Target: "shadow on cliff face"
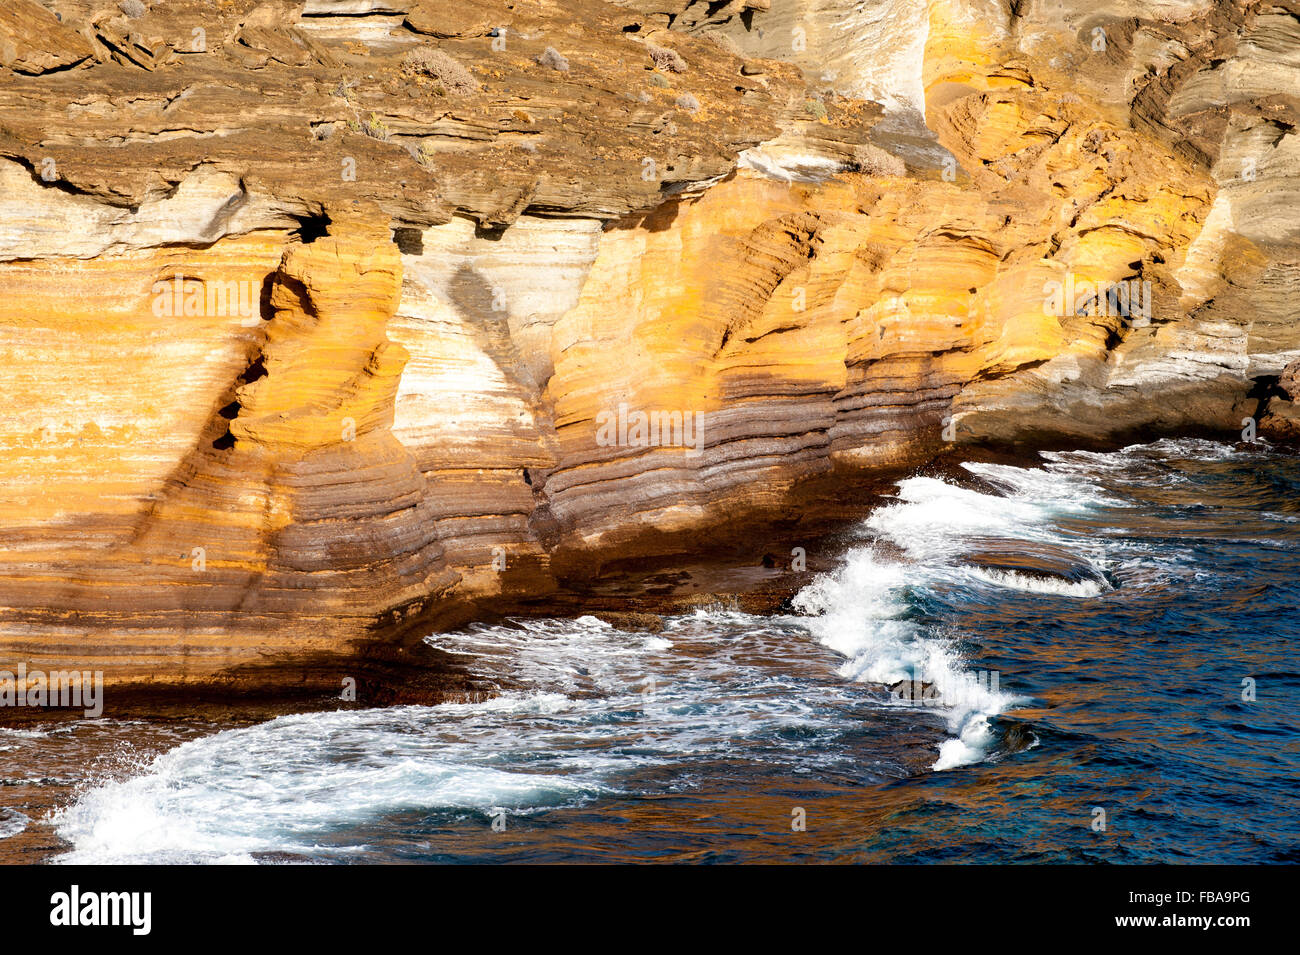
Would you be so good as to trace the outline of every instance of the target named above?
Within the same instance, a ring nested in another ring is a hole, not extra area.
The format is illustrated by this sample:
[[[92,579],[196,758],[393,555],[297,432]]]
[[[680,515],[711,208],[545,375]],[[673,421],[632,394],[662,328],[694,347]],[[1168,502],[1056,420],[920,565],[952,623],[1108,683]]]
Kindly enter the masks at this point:
[[[420,229],[406,227],[398,227],[393,230],[393,240],[403,255],[421,256],[424,254],[423,235]]]
[[[682,206],[682,199],[674,197],[666,197],[663,201],[644,214],[625,218],[608,224],[607,229],[643,231],[653,233],[669,231],[677,219]],[[734,179],[736,175],[733,171],[721,181],[726,182]]]
[[[478,344],[508,379],[526,392],[539,393],[542,382],[537,381],[515,346],[511,335],[509,303],[504,290],[492,287],[484,276],[470,265],[462,263],[448,283],[448,293],[456,310],[462,314],[474,316],[477,320]]]

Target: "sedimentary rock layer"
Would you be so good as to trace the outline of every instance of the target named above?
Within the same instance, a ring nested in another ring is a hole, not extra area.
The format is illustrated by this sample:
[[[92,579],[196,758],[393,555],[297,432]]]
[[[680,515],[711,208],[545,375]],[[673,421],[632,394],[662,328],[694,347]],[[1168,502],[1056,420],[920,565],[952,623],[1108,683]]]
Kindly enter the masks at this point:
[[[825,491],[918,465],[955,446],[1098,443],[1188,431],[1295,433],[1289,364],[1298,358],[1295,121],[1300,20],[1289,7],[1236,2],[1069,4],[625,1],[420,3],[397,0],[133,4],[22,0],[0,13],[0,337],[5,415],[0,421],[0,664],[103,670],[111,685],[220,692],[323,693],[353,675],[375,701],[399,674],[442,672],[418,640],[432,628],[522,607],[558,606],[622,569],[727,542],[756,563],[833,511]]]

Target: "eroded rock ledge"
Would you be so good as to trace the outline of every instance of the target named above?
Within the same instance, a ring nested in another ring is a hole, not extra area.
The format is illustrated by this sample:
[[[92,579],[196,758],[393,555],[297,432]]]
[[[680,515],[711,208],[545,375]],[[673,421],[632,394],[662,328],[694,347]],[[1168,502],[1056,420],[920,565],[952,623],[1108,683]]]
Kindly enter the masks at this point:
[[[313,697],[357,678],[363,700],[420,699],[481,689],[419,643],[429,629],[527,608],[657,609],[682,598],[672,568],[692,553],[768,568],[736,586],[789,589],[789,547],[814,543],[893,474],[965,447],[1098,444],[1188,431],[1296,436],[1298,109],[1300,14],[1285,2],[1066,3],[606,0],[435,3],[400,0],[122,3],[16,0],[0,12],[0,347],[6,369],[0,425],[0,663],[99,671],[116,691]],[[641,441],[638,415],[674,431],[666,441]]]

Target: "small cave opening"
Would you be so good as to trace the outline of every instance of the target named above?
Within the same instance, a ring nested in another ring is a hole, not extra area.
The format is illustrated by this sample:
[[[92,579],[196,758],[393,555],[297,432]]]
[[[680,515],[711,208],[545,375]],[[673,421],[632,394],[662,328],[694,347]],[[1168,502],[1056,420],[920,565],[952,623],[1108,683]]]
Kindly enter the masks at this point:
[[[1256,400],[1256,407],[1252,417],[1257,421],[1261,420],[1267,412],[1270,404],[1275,399],[1289,400],[1289,395],[1281,388],[1280,375],[1263,375],[1252,379],[1252,388],[1246,394],[1247,400]]]
[[[212,442],[212,447],[217,450],[228,450],[234,447],[236,442],[233,433],[228,429],[224,434]]]
[[[238,378],[237,382],[241,384],[246,384],[254,382],[266,377],[268,373],[265,366],[264,358],[260,356],[251,362]]]
[[[507,226],[504,224],[488,223],[481,221],[477,221],[475,227],[475,238],[490,241],[500,241],[506,232]]]
[[[328,234],[328,229],[332,221],[328,215],[321,213],[321,214],[297,216],[299,228],[290,233],[305,245],[310,244]]]

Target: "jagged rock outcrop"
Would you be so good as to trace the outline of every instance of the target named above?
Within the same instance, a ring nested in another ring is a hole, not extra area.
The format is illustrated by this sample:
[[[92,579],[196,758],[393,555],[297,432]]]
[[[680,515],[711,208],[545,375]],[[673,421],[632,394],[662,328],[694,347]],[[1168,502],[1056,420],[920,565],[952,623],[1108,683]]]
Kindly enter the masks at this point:
[[[39,668],[101,669],[115,688],[320,694],[355,676],[369,701],[472,689],[418,641],[429,629],[492,613],[561,607],[633,566],[726,544],[764,559],[770,539],[795,540],[844,508],[847,489],[967,444],[1090,444],[1190,430],[1294,435],[1295,390],[1284,369],[1298,358],[1295,121],[1300,18],[1287,5],[1229,1],[1066,3],[625,0],[434,3],[396,0],[144,4],[144,14],[92,0],[19,0],[0,12],[0,349],[7,369],[0,433],[0,658]]]

